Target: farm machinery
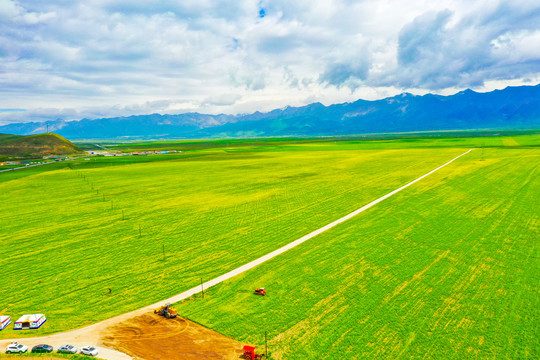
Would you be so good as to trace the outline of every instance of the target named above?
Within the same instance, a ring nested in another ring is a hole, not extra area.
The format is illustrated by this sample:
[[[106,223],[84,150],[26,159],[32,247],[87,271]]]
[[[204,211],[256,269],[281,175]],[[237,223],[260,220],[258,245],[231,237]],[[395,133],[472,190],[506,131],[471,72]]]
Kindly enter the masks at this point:
[[[167,304],[155,309],[154,313],[169,319],[177,317],[178,313],[178,311],[169,303],[167,303]]]
[[[254,347],[246,345],[243,348],[244,352],[243,357],[244,359],[249,360],[261,359],[266,355],[262,354],[256,354],[255,349],[255,347]]]
[[[266,296],[266,292],[265,288],[259,288],[255,290],[254,293],[256,295]]]

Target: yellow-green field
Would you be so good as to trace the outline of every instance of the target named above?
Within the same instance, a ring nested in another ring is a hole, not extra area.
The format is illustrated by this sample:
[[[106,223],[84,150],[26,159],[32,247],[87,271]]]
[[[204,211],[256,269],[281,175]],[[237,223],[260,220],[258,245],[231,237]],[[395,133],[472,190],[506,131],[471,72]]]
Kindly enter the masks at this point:
[[[538,354],[534,325],[538,313],[536,243],[538,212],[534,206],[538,198],[539,136],[436,141],[391,141],[310,143],[202,150],[148,160],[102,158],[55,169],[0,176],[0,243],[3,252],[0,285],[1,312],[16,318],[25,313],[44,312],[50,320],[38,331],[16,335],[44,334],[79,327],[159,301],[233,269],[337,219],[437,167],[465,151],[468,146],[492,146],[476,150],[428,178],[344,224],[239,277],[208,290],[204,299],[195,298],[179,306],[181,313],[232,337],[261,344],[264,331],[268,331],[272,356],[277,359],[293,358],[294,352],[306,358],[339,358],[347,351],[349,358],[443,357],[532,358]],[[266,286],[271,294],[265,299],[250,294],[257,286]],[[3,330],[0,338],[14,337],[14,330]]]
[[[539,301],[538,297],[539,179],[540,149],[490,149],[485,152],[483,161],[477,150],[355,218],[244,274],[209,290],[204,299],[196,298],[179,305],[179,311],[196,321],[237,339],[264,344],[264,331],[268,332],[269,346],[273,359],[336,359],[340,358],[373,359],[423,358],[436,359],[470,358],[493,359],[538,359],[539,343],[537,335]],[[254,297],[250,290],[265,286],[269,295],[265,298]]]

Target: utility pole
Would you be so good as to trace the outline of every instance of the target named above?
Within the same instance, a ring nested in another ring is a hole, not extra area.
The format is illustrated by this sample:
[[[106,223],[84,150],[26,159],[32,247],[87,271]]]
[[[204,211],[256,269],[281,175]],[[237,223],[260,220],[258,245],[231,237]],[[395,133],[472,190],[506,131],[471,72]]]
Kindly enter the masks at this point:
[[[201,277],[201,288],[202,296],[204,299],[204,294],[203,281]]]

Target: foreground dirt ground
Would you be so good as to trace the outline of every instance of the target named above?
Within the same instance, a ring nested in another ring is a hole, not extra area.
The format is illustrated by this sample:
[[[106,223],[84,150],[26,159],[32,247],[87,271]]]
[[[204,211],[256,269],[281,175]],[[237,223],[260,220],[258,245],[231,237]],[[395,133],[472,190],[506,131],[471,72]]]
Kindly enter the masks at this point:
[[[127,354],[135,358],[148,360],[159,359],[241,359],[243,344],[202,326],[183,318],[168,319],[152,314],[145,314],[134,318],[126,320],[103,331],[101,340],[104,345]]]
[[[64,344],[71,344],[80,347],[90,344],[95,346],[99,351],[98,358],[114,360],[142,359],[146,360],[161,359],[218,359],[229,360],[241,358],[243,344],[218,333],[212,330],[183,318],[167,319],[154,314],[146,309],[142,309],[137,311],[119,316],[87,327],[66,332],[42,337],[24,338],[0,341],[0,352],[4,350],[9,343],[14,340],[26,345],[31,349],[35,344],[51,344],[55,349]],[[6,356],[0,353],[0,358]],[[55,359],[53,354],[50,359]]]

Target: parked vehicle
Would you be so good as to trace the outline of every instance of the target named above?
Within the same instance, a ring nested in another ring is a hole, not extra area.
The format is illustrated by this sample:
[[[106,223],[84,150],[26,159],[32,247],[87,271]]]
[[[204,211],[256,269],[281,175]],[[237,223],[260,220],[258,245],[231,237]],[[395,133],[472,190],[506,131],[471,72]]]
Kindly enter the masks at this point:
[[[259,289],[255,289],[254,294],[264,296],[266,296],[266,292],[265,288],[257,288]]]
[[[12,353],[24,353],[28,351],[28,347],[27,346],[22,344],[19,344],[16,342],[9,344],[6,349],[6,352],[7,354]]]
[[[82,347],[80,352],[85,355],[94,356],[98,355],[98,350],[94,347],[89,345],[87,346]]]
[[[167,318],[176,318],[178,314],[178,312],[169,302],[165,305],[155,309],[154,313]]]
[[[49,345],[45,344],[40,344],[35,346],[34,346],[31,351],[33,353],[49,353],[53,351],[53,347]]]
[[[57,351],[59,353],[73,354],[78,352],[78,348],[74,346],[67,344],[60,346]]]
[[[266,354],[257,354],[255,351],[255,347],[249,346],[250,345],[245,345],[243,348],[244,352],[243,357],[245,360],[250,360],[261,359],[266,356],[264,355]]]

